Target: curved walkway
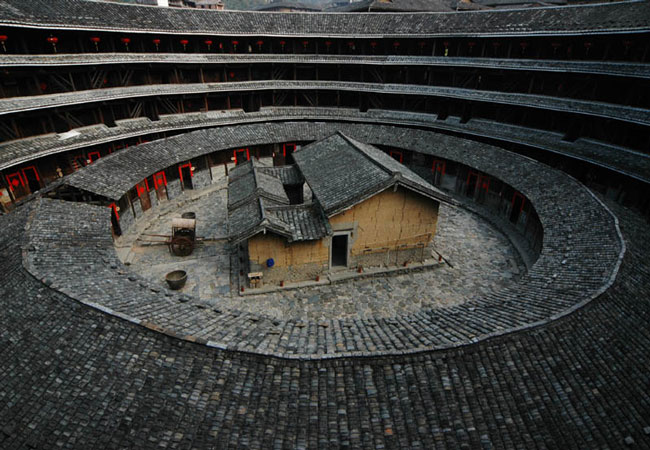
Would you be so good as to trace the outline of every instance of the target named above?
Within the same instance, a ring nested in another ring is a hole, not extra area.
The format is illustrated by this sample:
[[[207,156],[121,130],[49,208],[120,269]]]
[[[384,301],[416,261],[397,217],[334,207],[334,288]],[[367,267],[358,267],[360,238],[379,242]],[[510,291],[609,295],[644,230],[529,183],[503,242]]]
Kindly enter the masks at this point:
[[[336,81],[308,81],[270,80],[268,81],[257,81],[147,85],[79,91],[62,93],[0,99],[0,115],[98,102],[147,97],[254,91],[285,90],[312,91],[346,91],[385,94],[431,96],[510,105],[600,117],[644,125],[650,125],[650,110],[635,107],[592,101],[519,93],[512,93],[436,86]]]
[[[171,53],[82,53],[78,54],[40,54],[34,55],[6,54],[0,55],[0,66],[11,67],[51,67],[91,65],[160,64],[258,64],[266,63],[277,64],[341,64],[394,66],[465,67],[491,69],[593,74],[639,78],[650,78],[648,64],[629,62],[603,61],[559,60],[521,59],[470,57],[398,56],[307,54],[259,54]]]
[[[192,138],[196,154],[214,151],[220,146],[247,145],[265,142],[320,139],[338,130],[363,142],[396,146],[461,162],[502,180],[522,192],[534,205],[544,228],[544,242],[540,257],[528,273],[517,282],[499,291],[481,295],[461,305],[445,309],[425,310],[391,319],[363,320],[329,320],[322,323],[287,320],[270,320],[262,316],[210,306],[185,296],[162,292],[126,269],[117,259],[109,232],[109,214],[107,208],[44,200],[29,227],[30,251],[25,259],[29,269],[35,276],[72,297],[155,329],[222,348],[294,358],[317,358],[342,356],[405,353],[460,345],[492,336],[549,322],[582,305],[605,290],[615,275],[623,250],[614,217],[576,181],[536,162],[490,146],[424,131],[385,126],[346,124],[286,123],[235,126],[228,134],[221,129],[195,132],[156,143],[160,152],[126,150],[117,157],[105,159],[69,177],[69,183],[75,185],[82,178],[121,197],[120,185],[113,161],[127,162],[127,155],[135,159],[131,163],[153,172],[173,158],[175,149]],[[92,277],[84,275],[88,266],[96,268]]]

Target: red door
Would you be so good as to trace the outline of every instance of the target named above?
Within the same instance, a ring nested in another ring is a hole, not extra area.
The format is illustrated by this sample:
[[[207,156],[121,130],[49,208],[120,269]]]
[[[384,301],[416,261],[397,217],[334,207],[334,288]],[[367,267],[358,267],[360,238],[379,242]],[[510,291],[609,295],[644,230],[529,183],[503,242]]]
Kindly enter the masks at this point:
[[[151,202],[146,184],[146,180],[139,183],[136,187],[137,192],[140,199],[142,210],[145,211],[151,208]]]
[[[88,153],[88,159],[89,163],[91,163],[101,158],[100,152],[98,151],[94,151],[96,152],[92,152]]]
[[[6,180],[8,184],[9,188],[12,192],[16,200],[28,194],[26,184],[23,177],[20,172],[16,172],[11,174],[6,175]]]
[[[234,151],[235,165],[240,164],[250,159],[249,149],[247,148],[241,148],[243,149],[238,149]]]
[[[22,169],[23,180],[31,192],[35,192],[42,188],[40,178],[36,169],[33,165]]]
[[[158,200],[162,200],[167,199],[167,194],[166,190],[167,182],[165,172],[161,171],[153,175],[154,187]]]
[[[179,166],[179,173],[181,184],[184,189],[193,189],[192,181],[193,173],[193,169],[191,163],[187,163]]]
[[[296,144],[292,143],[286,143],[288,144],[283,144],[283,156],[285,160],[284,161],[285,164],[294,164],[295,161],[294,161],[292,153],[295,152],[296,146]]]
[[[446,168],[446,164],[445,161],[438,160],[434,160],[432,166],[433,177],[434,183],[435,185],[439,185],[441,182],[443,176],[444,176]]]

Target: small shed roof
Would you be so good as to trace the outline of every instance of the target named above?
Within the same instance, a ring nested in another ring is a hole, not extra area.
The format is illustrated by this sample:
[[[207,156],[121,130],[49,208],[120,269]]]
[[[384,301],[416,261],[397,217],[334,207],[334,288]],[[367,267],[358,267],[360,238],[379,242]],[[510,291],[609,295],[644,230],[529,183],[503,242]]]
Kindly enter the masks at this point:
[[[261,232],[272,232],[284,237],[290,242],[294,241],[315,240],[332,233],[327,220],[319,205],[290,205],[283,184],[298,184],[303,182],[300,174],[295,167],[269,168],[257,167],[252,160],[233,168],[229,175],[228,210],[230,241],[236,244]]]
[[[253,159],[235,167],[229,174],[228,199],[228,209],[233,208],[254,198],[263,197],[276,203],[281,204],[289,204],[289,200],[284,190],[282,181],[278,178],[260,170],[254,164]]]

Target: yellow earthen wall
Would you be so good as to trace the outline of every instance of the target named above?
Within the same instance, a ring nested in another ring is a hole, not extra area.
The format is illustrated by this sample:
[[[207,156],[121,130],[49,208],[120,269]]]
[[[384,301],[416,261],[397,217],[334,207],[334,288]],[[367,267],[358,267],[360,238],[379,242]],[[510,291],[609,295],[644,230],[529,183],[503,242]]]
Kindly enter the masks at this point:
[[[249,251],[249,260],[253,263],[265,266],[267,258],[273,258],[275,262],[275,267],[285,267],[296,266],[308,263],[327,264],[329,257],[329,250],[323,240],[288,243],[284,238],[269,233],[265,235],[261,234],[253,237],[248,241]]]
[[[367,249],[378,249],[387,247],[393,249],[404,244],[428,244],[434,235],[437,223],[439,202],[433,200],[400,188],[395,192],[391,188],[376,195],[344,212],[330,218],[330,223],[334,231],[347,229],[352,230],[350,256],[360,255]]]

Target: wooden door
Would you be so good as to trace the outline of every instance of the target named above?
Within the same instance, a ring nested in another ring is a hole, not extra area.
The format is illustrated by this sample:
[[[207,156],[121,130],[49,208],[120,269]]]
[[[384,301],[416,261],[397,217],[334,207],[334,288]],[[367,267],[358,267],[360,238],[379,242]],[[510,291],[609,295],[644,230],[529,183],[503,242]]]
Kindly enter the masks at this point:
[[[146,181],[143,181],[137,184],[137,192],[140,199],[142,211],[146,211],[151,208],[151,202],[147,188]]]

